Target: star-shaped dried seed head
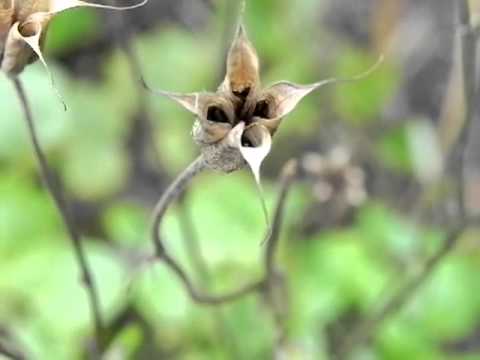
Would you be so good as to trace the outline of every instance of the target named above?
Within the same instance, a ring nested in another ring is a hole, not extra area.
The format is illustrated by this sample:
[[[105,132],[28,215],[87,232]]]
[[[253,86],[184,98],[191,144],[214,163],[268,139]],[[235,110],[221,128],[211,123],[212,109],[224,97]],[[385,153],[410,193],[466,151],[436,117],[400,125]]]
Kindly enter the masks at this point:
[[[49,22],[56,14],[69,9],[79,7],[92,7],[119,10],[123,10],[132,9],[146,4],[149,0],[145,0],[138,4],[132,6],[120,7],[110,6],[98,4],[77,0],[0,0],[0,70],[10,76],[17,76],[29,64],[38,59],[46,66],[42,52]]]
[[[260,66],[256,50],[248,38],[244,26],[240,23],[228,54],[226,77],[215,93],[200,92],[184,94],[168,92],[161,90],[151,90],[175,101],[194,114],[196,118],[193,130],[194,141],[200,146],[206,164],[212,169],[227,172],[238,170],[248,163],[254,174],[256,181],[260,183],[260,165],[271,150],[272,137],[279,127],[283,118],[290,113],[305,96],[324,85],[331,83],[353,81],[358,80],[366,76],[376,68],[380,61],[365,73],[349,79],[329,79],[309,85],[299,85],[284,81],[263,89],[260,80]]]

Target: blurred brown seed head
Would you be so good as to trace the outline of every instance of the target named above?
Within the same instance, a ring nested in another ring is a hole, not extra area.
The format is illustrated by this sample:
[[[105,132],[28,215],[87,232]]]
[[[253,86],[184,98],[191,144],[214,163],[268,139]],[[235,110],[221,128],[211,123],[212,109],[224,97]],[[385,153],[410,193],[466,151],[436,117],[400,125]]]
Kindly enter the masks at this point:
[[[0,71],[10,76],[15,76],[22,72],[27,65],[38,59],[46,66],[43,56],[43,47],[49,23],[56,14],[69,9],[79,7],[92,7],[121,10],[130,9],[143,5],[149,0],[145,0],[138,4],[126,7],[116,7],[90,3],[79,0],[0,0]]]
[[[327,154],[311,153],[305,154],[302,159],[302,167],[307,176],[313,180],[313,195],[318,202],[323,203],[334,201],[339,201],[345,204],[343,207],[356,207],[362,205],[368,198],[366,187],[365,172],[360,166],[355,163],[350,149],[344,146],[339,145],[332,148]]]

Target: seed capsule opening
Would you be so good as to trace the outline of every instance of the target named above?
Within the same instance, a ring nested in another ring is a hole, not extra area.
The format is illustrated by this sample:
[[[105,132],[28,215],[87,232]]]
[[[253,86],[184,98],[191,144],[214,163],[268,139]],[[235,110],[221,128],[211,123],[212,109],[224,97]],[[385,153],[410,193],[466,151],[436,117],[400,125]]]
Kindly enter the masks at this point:
[[[207,120],[214,122],[221,123],[229,123],[229,120],[227,115],[225,111],[224,110],[217,106],[210,106],[207,111]]]

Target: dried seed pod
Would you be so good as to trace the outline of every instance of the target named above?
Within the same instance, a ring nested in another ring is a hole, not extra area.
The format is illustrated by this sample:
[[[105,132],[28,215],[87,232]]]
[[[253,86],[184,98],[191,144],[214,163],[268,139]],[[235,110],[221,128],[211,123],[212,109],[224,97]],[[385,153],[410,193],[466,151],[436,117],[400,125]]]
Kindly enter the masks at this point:
[[[48,25],[53,17],[60,12],[73,8],[80,7],[92,7],[119,10],[123,10],[132,9],[146,4],[149,0],[144,0],[136,5],[121,7],[103,5],[77,0],[0,0],[0,70],[9,76],[16,76],[23,71],[26,66],[39,58],[48,71],[47,65],[43,57],[43,46],[47,31]]]
[[[305,96],[324,85],[339,82],[355,81],[365,77],[375,69],[381,60],[365,73],[349,79],[329,79],[309,85],[299,85],[283,81],[262,90],[260,79],[260,63],[255,49],[248,37],[244,27],[240,22],[227,57],[225,78],[215,93],[193,93],[185,94],[173,93],[160,90],[152,90],[144,83],[145,87],[150,90],[175,101],[194,114],[193,139],[200,147],[208,167],[225,172],[231,172],[242,168],[248,162],[258,184],[260,184],[260,165],[271,150],[272,137],[278,129],[284,117],[290,113]]]

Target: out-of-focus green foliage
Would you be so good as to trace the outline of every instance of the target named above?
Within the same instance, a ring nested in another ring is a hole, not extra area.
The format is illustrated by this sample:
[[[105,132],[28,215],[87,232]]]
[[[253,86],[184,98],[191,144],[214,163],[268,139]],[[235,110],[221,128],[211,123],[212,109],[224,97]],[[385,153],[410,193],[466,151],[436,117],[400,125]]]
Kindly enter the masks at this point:
[[[94,39],[100,30],[99,26],[100,20],[97,14],[97,12],[91,9],[84,9],[80,8],[65,13],[60,16],[54,18],[49,30],[47,41],[47,47],[51,54],[60,54],[79,46],[87,44],[89,40]]]
[[[151,253],[149,230],[151,205],[126,192],[137,175],[127,146],[141,97],[146,98],[154,124],[150,134],[157,150],[160,164],[151,159],[152,166],[161,166],[165,174],[173,177],[193,159],[197,152],[190,137],[191,115],[165,100],[141,92],[122,52],[116,50],[104,58],[98,82],[72,76],[50,61],[56,82],[70,109],[64,113],[40,64],[33,65],[22,76],[33,107],[40,139],[70,198],[99,205],[101,212],[97,221],[102,236],[85,238],[87,252],[100,292],[102,309],[109,324],[127,307],[134,308],[141,321],[129,323],[112,341],[107,358],[135,358],[147,344],[170,359],[231,359],[234,352],[239,359],[270,359],[275,338],[274,322],[262,299],[254,294],[218,310],[194,305],[177,279],[163,264],[138,264],[138,260]],[[292,311],[288,326],[293,345],[291,359],[327,359],[330,352],[330,328],[338,323],[348,329],[355,321],[385,301],[392,292],[419,270],[418,265],[444,241],[444,228],[421,228],[380,199],[370,199],[358,209],[354,220],[345,227],[323,230],[308,236],[297,229],[314,201],[308,183],[296,183],[288,203],[279,261],[287,276]],[[59,217],[40,182],[27,139],[22,114],[8,79],[0,78],[0,327],[8,327],[34,359],[75,359],[84,356],[80,351],[92,334],[87,298],[82,288],[76,264]],[[460,251],[445,262],[407,308],[382,326],[372,349],[359,349],[357,359],[469,359],[444,353],[443,345],[470,335],[478,325],[480,314],[479,252]],[[265,224],[252,178],[246,172],[227,175],[208,173],[195,180],[186,202],[214,280],[207,287],[217,292],[232,289],[262,274],[261,258]],[[325,35],[318,24],[318,1],[250,1],[245,20],[261,58],[265,83],[286,79],[304,84],[332,76],[350,77],[366,70],[378,56],[344,43],[335,50],[337,59],[332,67],[319,69],[318,55]],[[134,37],[134,46],[142,61],[144,76],[153,87],[186,92],[201,88],[212,89],[221,53],[221,19],[212,19],[204,31],[190,32],[177,25],[163,25]],[[343,126],[361,128],[379,123],[385,105],[400,85],[401,71],[388,58],[383,66],[367,79],[356,84],[338,85],[334,90],[326,88],[307,100],[283,123],[275,141],[290,144],[283,155],[281,147],[274,147],[283,162],[302,151],[302,138],[312,142],[312,135],[333,112]],[[402,175],[430,176],[438,170],[430,162],[438,150],[429,125],[407,124],[389,131],[371,144],[379,164]],[[98,36],[100,19],[95,11],[79,10],[58,17],[50,29],[49,55],[64,54]],[[180,221],[181,207],[171,209],[161,230],[168,247],[197,279],[186,252]],[[266,180],[266,199],[272,209],[278,190],[273,180]],[[418,143],[411,143],[413,131],[433,156],[418,157]],[[219,313],[226,329],[219,329]],[[432,165],[427,175],[420,170]]]

